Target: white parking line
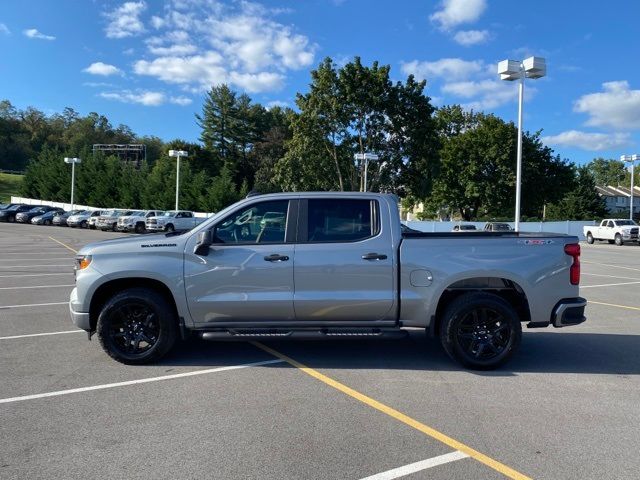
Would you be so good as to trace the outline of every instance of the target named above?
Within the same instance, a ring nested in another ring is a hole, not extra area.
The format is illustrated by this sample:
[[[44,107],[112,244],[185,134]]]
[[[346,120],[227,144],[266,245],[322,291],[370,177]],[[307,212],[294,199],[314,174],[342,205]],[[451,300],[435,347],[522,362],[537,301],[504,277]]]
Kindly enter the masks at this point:
[[[470,457],[468,455],[460,451],[455,451],[450,453],[428,459],[410,464],[384,472],[363,478],[362,480],[391,480],[415,473],[427,469],[440,465]]]
[[[0,290],[6,290],[23,289],[27,289],[48,288],[54,288],[71,287],[76,285],[74,284],[71,284],[67,285],[51,285],[31,286],[9,287],[0,287]]]
[[[5,309],[17,308],[28,307],[44,306],[61,305],[67,305],[68,301],[64,302],[60,302],[46,303],[35,304],[17,305],[0,306],[0,310]]]
[[[73,268],[73,264],[71,263],[69,264],[47,264],[41,265],[43,264],[35,265],[0,265],[0,268],[24,268],[45,267],[68,267]]]
[[[582,286],[580,287],[581,289],[590,288],[604,287],[617,286],[623,285],[640,284],[640,281],[636,281],[634,282],[615,283],[607,284],[594,285]]]
[[[87,333],[83,330],[77,329],[76,330],[52,332],[33,334],[18,335],[10,336],[0,337],[0,340],[8,340],[26,338],[32,337],[47,336],[66,334],[77,333]]]
[[[636,271],[640,271],[640,268],[635,268],[612,264],[608,264],[593,262],[585,261],[581,261],[582,265],[583,264],[606,266],[623,269]]]
[[[636,280],[640,281],[640,278],[628,277],[613,275],[600,274],[586,273],[582,272],[581,275],[592,276],[603,277],[621,279]]]
[[[175,379],[220,372],[284,362],[280,359],[269,360],[238,365],[199,370],[177,374],[146,378],[135,380],[70,389],[23,396],[0,399],[0,404],[18,402],[37,399],[71,394],[113,388],[141,384]]]
[[[1,251],[0,255],[26,255],[30,256],[39,255],[50,255],[53,253],[62,254],[67,252],[58,247],[56,247],[49,252],[49,253],[41,251],[44,249],[38,248],[39,252],[34,252],[29,250],[21,251],[11,251],[13,252]]]
[[[70,272],[50,273],[25,274],[11,275],[0,275],[0,278],[17,278],[24,277],[45,276],[68,275],[72,275],[75,273],[71,271]]]

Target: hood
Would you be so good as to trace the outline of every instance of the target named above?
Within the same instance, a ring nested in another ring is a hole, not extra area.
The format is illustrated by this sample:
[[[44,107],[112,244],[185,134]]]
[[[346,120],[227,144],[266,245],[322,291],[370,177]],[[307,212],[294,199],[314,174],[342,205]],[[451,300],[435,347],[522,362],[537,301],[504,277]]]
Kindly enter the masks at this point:
[[[158,234],[116,238],[88,244],[81,248],[78,254],[83,255],[92,255],[122,253],[134,253],[147,250],[151,246],[159,246],[156,248],[165,248],[171,250],[184,250],[184,244],[189,237],[186,233],[175,234]]]

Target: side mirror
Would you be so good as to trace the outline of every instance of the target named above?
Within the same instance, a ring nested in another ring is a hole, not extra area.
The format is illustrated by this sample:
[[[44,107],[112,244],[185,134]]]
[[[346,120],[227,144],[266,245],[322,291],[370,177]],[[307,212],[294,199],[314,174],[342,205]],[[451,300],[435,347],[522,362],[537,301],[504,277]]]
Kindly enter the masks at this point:
[[[194,249],[194,254],[204,256],[208,255],[209,247],[213,242],[213,235],[211,230],[206,230],[198,233],[197,241],[196,245]]]

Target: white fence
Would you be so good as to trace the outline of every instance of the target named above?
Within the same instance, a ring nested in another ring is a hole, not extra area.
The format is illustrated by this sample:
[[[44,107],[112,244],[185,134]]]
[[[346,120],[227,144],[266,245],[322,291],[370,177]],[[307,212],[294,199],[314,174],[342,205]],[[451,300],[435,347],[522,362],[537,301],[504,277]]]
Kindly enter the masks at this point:
[[[584,241],[583,227],[596,225],[597,221],[566,221],[542,222],[520,222],[520,230],[523,232],[535,232],[558,233],[573,235],[577,236]],[[425,232],[448,232],[452,231],[453,227],[461,223],[475,225],[478,230],[482,230],[487,222],[451,222],[429,221],[406,221],[406,225],[413,229]],[[507,223],[513,228],[514,222],[500,222]]]
[[[12,196],[11,199],[11,203],[21,203],[29,205],[44,205],[56,207],[66,210],[71,210],[71,204],[67,203],[48,201],[36,199]],[[103,210],[107,207],[97,207],[77,204],[73,204],[75,209],[92,210]],[[208,218],[215,214],[212,213],[200,212],[193,212],[196,218]],[[115,209],[123,209],[118,207],[108,207]]]

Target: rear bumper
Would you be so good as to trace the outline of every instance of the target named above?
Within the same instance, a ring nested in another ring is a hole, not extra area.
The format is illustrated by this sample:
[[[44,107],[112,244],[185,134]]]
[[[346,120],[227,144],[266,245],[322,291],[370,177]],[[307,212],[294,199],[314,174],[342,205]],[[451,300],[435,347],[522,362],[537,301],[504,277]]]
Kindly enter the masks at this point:
[[[563,299],[554,307],[551,317],[551,323],[557,328],[568,326],[577,325],[586,321],[584,311],[588,301],[580,296],[575,298]]]

